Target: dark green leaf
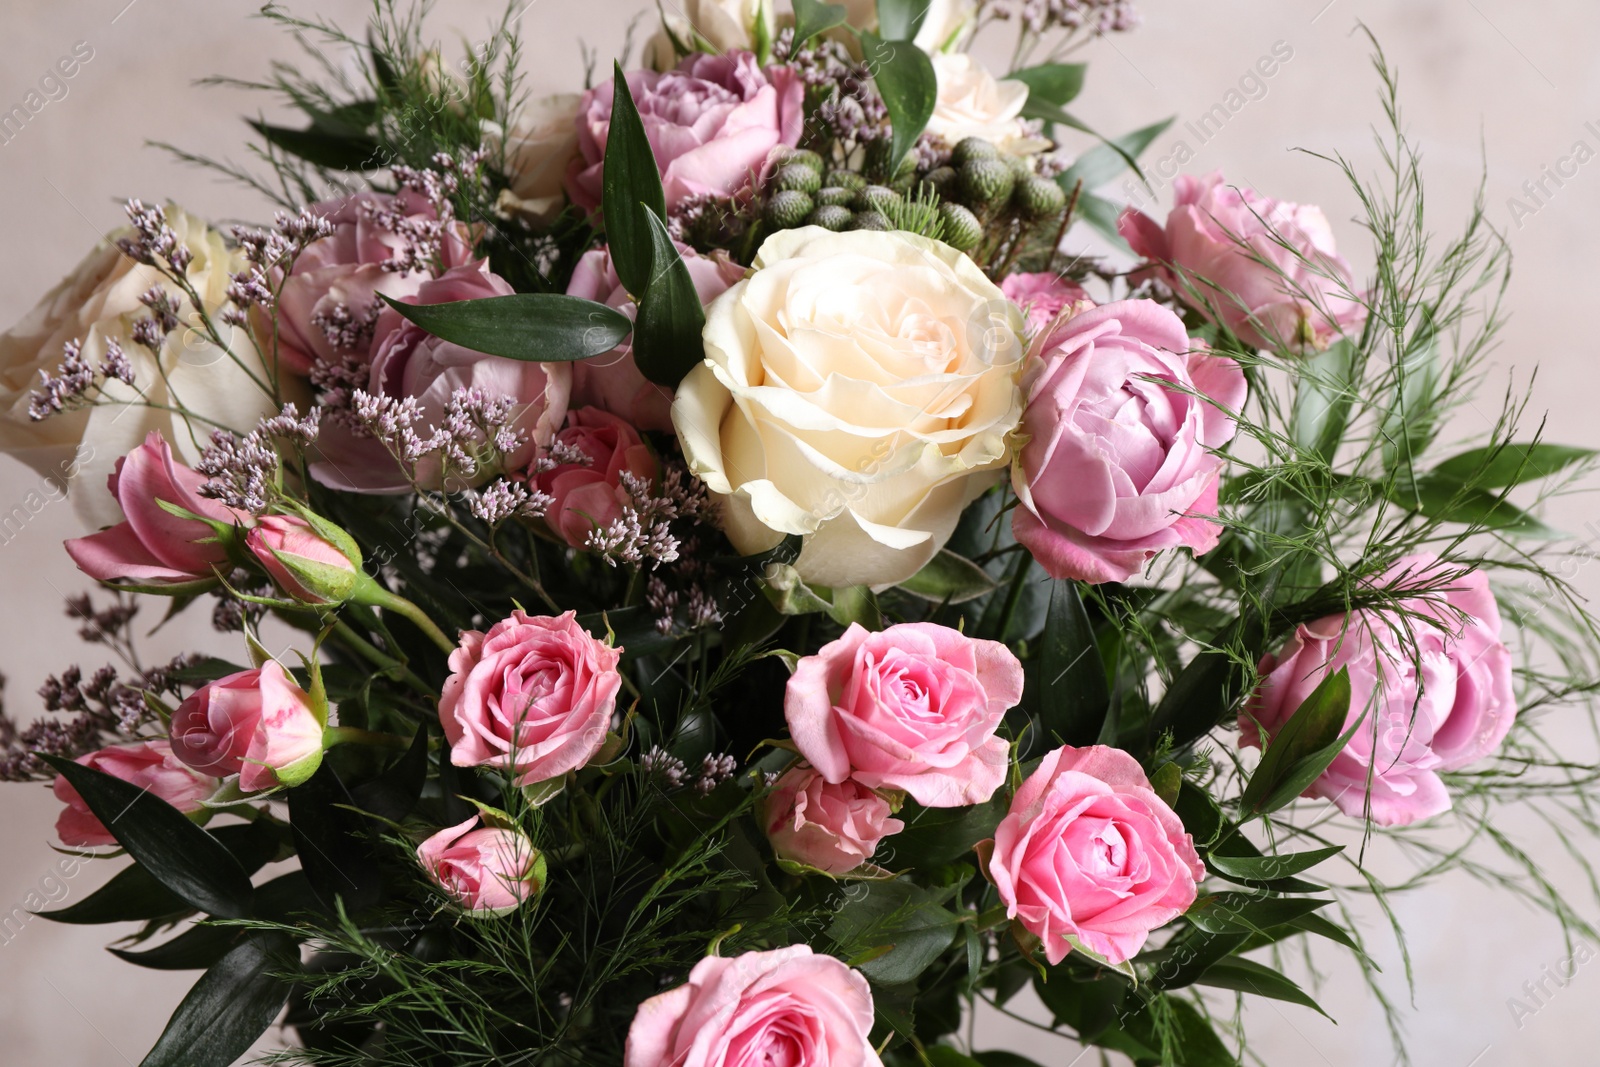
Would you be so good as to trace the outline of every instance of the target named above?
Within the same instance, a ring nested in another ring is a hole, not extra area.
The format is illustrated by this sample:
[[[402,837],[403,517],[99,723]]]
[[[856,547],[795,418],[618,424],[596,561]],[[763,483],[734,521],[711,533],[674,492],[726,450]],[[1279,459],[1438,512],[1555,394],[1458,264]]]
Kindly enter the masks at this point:
[[[1029,100],[1040,101],[1061,108],[1078,96],[1083,85],[1087,64],[1046,63],[1012,72],[1006,76],[1008,80],[1021,81],[1029,86]]]
[[[83,899],[59,910],[36,912],[40,917],[67,924],[98,924],[127,921],[142,921],[191,911],[191,907],[160,883],[142,866],[133,864],[118,872],[103,886]]]
[[[152,969],[167,970],[203,969],[211,967],[227,953],[238,939],[241,931],[235,927],[200,923],[161,944],[143,951],[133,951],[111,947],[109,951],[126,962]]]
[[[1319,1005],[1294,982],[1277,971],[1251,960],[1239,957],[1232,957],[1215,963],[1199,980],[1197,984],[1237,991],[1306,1006],[1331,1019]]]
[[[291,825],[303,871],[329,914],[337,913],[336,903],[341,900],[348,911],[358,914],[379,902],[383,893],[383,876],[378,864],[373,821],[353,809],[356,803],[327,760],[308,781],[287,791]]]
[[[1171,1062],[1188,1067],[1237,1067],[1238,1061],[1229,1051],[1217,1034],[1211,1022],[1189,1001],[1175,997],[1162,996],[1154,1003],[1146,1003],[1142,1010],[1130,1014],[1126,1021],[1129,1032],[1141,1042],[1156,1050],[1170,1043],[1172,1054]],[[1160,1003],[1166,1010],[1159,1012],[1163,1020],[1158,1024],[1156,1003]]]
[[[1471,450],[1450,458],[1434,468],[1433,474],[1488,489],[1503,488],[1548,477],[1573,464],[1590,459],[1597,454],[1594,450],[1543,443],[1514,443],[1496,447],[1488,447]]]
[[[996,827],[1008,810],[1006,799],[1000,792],[987,802],[966,807],[948,808],[923,808],[910,801],[899,814],[907,829],[886,840],[878,857],[879,864],[894,870],[909,869],[928,870],[956,860],[969,853],[975,844],[993,835]]]
[[[612,351],[634,328],[625,315],[600,303],[576,297],[546,293],[523,293],[427,305],[406,303],[383,297],[399,315],[439,338],[471,350],[505,358],[536,362],[572,362]]]
[[[1052,746],[1057,743],[1075,746],[1093,745],[1098,739],[1110,705],[1110,690],[1093,630],[1076,581],[1054,579],[1040,655],[1038,706],[1043,729]]]
[[[1278,809],[1293,801],[1337,756],[1347,738],[1341,738],[1350,709],[1351,690],[1348,669],[1341,667],[1339,671],[1324,678],[1289,719],[1267,743],[1262,758],[1241,796],[1241,810],[1247,814],[1264,814]]]
[[[914,980],[951,945],[961,924],[959,916],[945,908],[934,893],[905,881],[891,881],[874,884],[869,892],[843,905],[826,933],[838,947],[837,955],[857,962],[855,966],[876,983],[893,985]]]
[[[249,124],[271,145],[316,166],[331,170],[362,171],[379,168],[387,164],[379,144],[367,137],[317,127],[301,130],[286,128],[251,120]]]
[[[399,822],[413,811],[426,783],[428,747],[428,731],[425,724],[419,727],[410,748],[378,777],[351,789],[351,796],[361,809],[392,822]]]
[[[1392,481],[1383,486],[1389,498],[1398,505],[1440,522],[1455,523],[1538,539],[1553,539],[1561,536],[1534,516],[1507,501],[1501,493],[1476,486],[1468,486],[1450,477],[1433,473],[1412,482]]]
[[[614,70],[614,95],[603,168],[603,202],[607,210],[605,225],[609,249],[618,275],[627,290],[638,298],[645,293],[654,273],[654,254],[647,216],[652,212],[659,218],[666,218],[665,198],[657,162],[621,67],[617,63]]]
[[[883,39],[891,41],[912,41],[920,31],[933,0],[877,0],[878,33]]]
[[[1328,899],[1301,897],[1262,897],[1230,892],[1200,898],[1184,915],[1185,919],[1204,932],[1216,934],[1243,933],[1248,934],[1270,929],[1309,914],[1331,903]]]
[[[1170,733],[1173,747],[1181,748],[1204,736],[1229,714],[1246,692],[1266,640],[1264,628],[1255,612],[1248,613],[1215,635],[1210,647],[1198,652],[1171,683],[1152,714],[1149,735],[1153,742],[1164,733]]]
[[[798,51],[805,42],[818,34],[843,24],[847,17],[846,9],[842,5],[823,3],[818,0],[794,0],[795,24],[793,42],[793,51]]]
[[[954,1048],[947,1046],[933,1046],[925,1049],[926,1057],[931,1067],[986,1067],[982,1062],[966,1055]]]
[[[995,1050],[997,1051],[985,1051],[976,1053],[974,1058],[984,1067],[1042,1067],[1036,1061],[1012,1052]]]
[[[661,217],[652,212],[645,212],[647,239],[652,243],[653,269],[639,306],[633,346],[634,360],[639,370],[647,379],[668,387],[676,387],[686,374],[704,359],[702,332],[705,324],[704,309],[682,254],[674,244]]]
[[[1132,132],[1105,144],[1094,147],[1081,154],[1069,168],[1057,177],[1057,182],[1069,193],[1080,180],[1085,191],[1096,189],[1120,174],[1131,165],[1129,161],[1138,157],[1150,143],[1170,126],[1174,119],[1170,118]]]
[[[887,111],[891,126],[890,169],[894,170],[917,142],[932,115],[938,91],[936,75],[929,56],[909,40],[881,39],[865,33],[862,40],[874,81]]]
[[[1243,857],[1216,855],[1210,856],[1210,865],[1223,875],[1250,881],[1270,881],[1295,875],[1311,868],[1342,851],[1344,846],[1332,846],[1298,853],[1257,857]]]
[[[899,588],[920,598],[938,603],[960,604],[992,592],[996,587],[995,581],[977,564],[947,549],[942,549],[919,573],[899,584]]]
[[[170,676],[176,680],[184,682],[202,683],[216,680],[231,674],[242,672],[248,668],[214,657],[207,657],[170,672]]]
[[[1236,952],[1251,936],[1246,932],[1206,933],[1195,928],[1173,942],[1165,957],[1156,965],[1147,978],[1147,987],[1160,990],[1184,988],[1194,984],[1212,965]]]
[[[293,944],[283,934],[257,932],[229,952],[203,975],[181,1002],[151,1052],[141,1061],[141,1067],[228,1067],[240,1058],[272,1023],[287,1000],[291,986],[271,974],[293,966]]]

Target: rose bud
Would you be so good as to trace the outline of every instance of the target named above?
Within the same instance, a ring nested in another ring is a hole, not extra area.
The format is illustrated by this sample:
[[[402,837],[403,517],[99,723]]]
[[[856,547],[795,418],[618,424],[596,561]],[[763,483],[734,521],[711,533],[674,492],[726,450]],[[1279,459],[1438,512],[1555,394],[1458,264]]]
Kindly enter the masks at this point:
[[[882,838],[902,831],[904,823],[891,817],[891,806],[882,796],[852,780],[833,785],[811,768],[797,766],[780,777],[762,803],[762,824],[777,857],[833,875],[847,873],[870,860]]]
[[[471,914],[485,918],[507,914],[538,893],[547,878],[547,864],[542,854],[526,835],[514,829],[498,827],[473,828],[480,818],[476,815],[459,824],[439,831],[424,841],[417,850],[418,860],[445,895]]]
[[[201,801],[215,792],[218,782],[185,766],[176,758],[171,745],[164,739],[109,747],[80,757],[75,762],[128,782],[165,801],[185,814],[204,813]],[[116,844],[116,839],[93,813],[76,789],[58,774],[52,788],[57,799],[67,805],[58,818],[56,828],[60,840],[67,846],[86,847]]]
[[[267,515],[246,534],[246,547],[285,593],[297,600],[310,604],[338,604],[350,599],[356,589],[360,575],[360,550],[349,536],[325,520],[310,521],[297,515]]]
[[[173,752],[188,766],[217,777],[239,773],[241,790],[251,792],[272,787],[300,785],[314,773],[321,762],[326,711],[317,707],[311,695],[296,685],[280,664],[269,659],[261,668],[239,672],[207,684],[183,702],[170,720]]]

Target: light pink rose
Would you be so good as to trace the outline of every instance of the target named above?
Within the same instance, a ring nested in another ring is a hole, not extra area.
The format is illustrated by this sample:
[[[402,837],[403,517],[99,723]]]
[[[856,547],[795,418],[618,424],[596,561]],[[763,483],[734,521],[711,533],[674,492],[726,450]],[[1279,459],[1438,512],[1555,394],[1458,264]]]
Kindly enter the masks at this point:
[[[544,517],[550,529],[573,547],[584,547],[592,531],[605,529],[621,516],[623,506],[630,498],[620,479],[627,472],[653,485],[660,472],[658,460],[634,428],[620,418],[597,408],[587,407],[569,411],[566,427],[556,435],[554,444],[587,456],[590,463],[564,463],[532,475],[529,485],[552,498]]]
[[[812,768],[794,767],[781,776],[762,802],[762,823],[777,858],[800,863],[829,874],[844,874],[870,860],[882,838],[901,832],[905,824],[891,817],[891,807],[886,799],[854,780],[831,784]]]
[[[761,68],[750,52],[731,52],[720,55],[696,53],[685,58],[676,69],[664,72],[640,70],[625,75],[661,174],[669,211],[693,196],[728,198],[745,193],[762,180],[773,148],[797,145],[803,130],[804,85],[796,71],[786,67]],[[593,212],[601,207],[603,163],[615,87],[609,77],[585,95],[578,119],[579,154],[567,171],[567,189],[574,203]]]
[[[1197,898],[1197,884],[1205,872],[1191,838],[1172,809],[1154,793],[1138,762],[1126,753],[1105,745],[1083,748],[1063,747],[1050,752],[1021,786],[997,828],[987,870],[1010,917],[1041,939],[1049,962],[1056,965],[1070,953],[1069,935],[1090,951],[1114,963],[1122,963],[1140,951],[1150,932],[1182,914]]]
[[[1121,217],[1117,228],[1136,253],[1148,259],[1177,295],[1209,317],[1217,317],[1247,345],[1291,350],[1324,349],[1341,335],[1358,330],[1367,312],[1355,296],[1356,288],[1351,266],[1338,255],[1331,227],[1320,208],[1282,201],[1226,186],[1219,171],[1201,180],[1182,174],[1175,180],[1175,203],[1164,228],[1148,216],[1129,208]]]
[[[281,665],[269,659],[261,668],[238,672],[205,685],[180,704],[169,724],[173,753],[189,767],[220,778],[238,772],[242,791],[251,792],[280,785],[296,785],[310,777],[320,763],[323,746],[323,723],[315,711],[309,694],[297,686]]]
[[[494,765],[514,771],[518,786],[554,779],[585,765],[604,745],[622,678],[618,670],[621,651],[589,635],[570,611],[558,617],[534,617],[518,609],[486,632],[466,631],[448,661],[452,672],[443,688],[438,711],[456,766]]]
[[[1003,279],[1000,286],[1002,293],[1012,302],[1023,308],[1027,321],[1028,334],[1035,337],[1052,324],[1063,311],[1075,305],[1090,301],[1087,292],[1076,281],[1051,273],[1015,273]]]
[[[926,807],[956,807],[986,802],[1003,781],[1009,757],[1008,742],[994,735],[1006,711],[1020,702],[1024,670],[1015,655],[1002,643],[968,637],[954,629],[930,623],[905,623],[872,634],[854,623],[841,637],[801,660],[787,685],[784,708],[793,741],[801,755],[830,783],[839,784],[850,778],[871,789],[902,790]]]
[[[169,743],[163,739],[114,746],[78,757],[77,763],[111,775],[154,795],[187,814],[202,810],[201,801],[213,794],[218,786],[217,779],[197,773],[177,760]],[[93,813],[76,789],[62,775],[57,775],[52,786],[55,797],[66,805],[57,820],[56,831],[63,844],[77,848],[115,844],[116,839]]]
[[[527,835],[509,828],[476,827],[480,816],[474,815],[458,825],[441,830],[425,840],[417,850],[418,861],[446,896],[465,910],[481,917],[505,915],[539,892],[546,877],[546,863]]]
[[[100,581],[123,579],[152,584],[193,581],[213,576],[213,566],[227,562],[227,548],[215,542],[216,532],[204,522],[171,514],[160,505],[163,501],[202,517],[233,525],[242,516],[217,502],[198,495],[207,478],[175,460],[168,444],[159,432],[152,431],[138,448],[117,461],[107,486],[123,511],[126,520],[103,531],[64,542],[67,553],[84,573]]]
[[[572,363],[572,406],[595,406],[627,420],[639,430],[669,432],[673,429],[670,413],[673,391],[645,379],[634,364],[631,335],[611,352]],[[607,248],[596,248],[584,254],[575,269],[566,294],[606,304],[633,319],[637,314],[637,307],[619,280]],[[699,256],[691,247],[678,246],[702,304],[708,304],[744,276],[745,270],[719,250],[710,256]]]
[[[505,459],[508,471],[527,466],[537,448],[548,443],[566,415],[571,375],[566,363],[539,363],[487,355],[441,340],[386,308],[378,319],[371,348],[370,378],[366,392],[396,399],[415,398],[423,415],[415,430],[424,439],[442,423],[448,403],[458,390],[478,390],[488,398],[510,397],[518,406],[510,427],[524,435],[524,444]],[[401,467],[378,440],[357,435],[337,422],[325,420],[317,442],[322,459],[311,466],[314,478],[333,488],[352,492],[394,493],[410,491],[411,484]],[[409,303],[424,305],[511,295],[514,289],[481,263],[452,269],[421,285]],[[432,455],[415,464],[417,484],[430,490],[444,487],[440,460]],[[487,481],[496,471],[483,469],[472,480]]]
[[[316,533],[304,518],[288,515],[265,515],[246,535],[245,546],[285,593],[301,602],[313,604],[340,602],[348,596],[348,590],[341,596],[329,595],[329,585],[353,586],[357,567],[340,549]],[[326,568],[339,572],[331,581],[311,582],[307,572]]]
[[[412,298],[431,276],[426,270],[385,270],[385,261],[396,260],[407,242],[383,221],[397,216],[413,223],[433,223],[438,216],[424,198],[407,189],[393,195],[364,190],[350,196],[312,204],[310,211],[333,224],[335,232],[312,243],[294,260],[288,278],[283,281],[277,303],[277,352],[281,365],[297,374],[306,374],[318,363],[337,364],[345,359],[366,360],[376,319],[384,307],[378,293],[394,299]],[[447,269],[471,262],[471,233],[459,222],[448,230],[440,246],[441,266]],[[270,316],[254,313],[252,323],[264,348],[271,352],[273,324]]]
[[[833,957],[815,954],[807,945],[796,945],[769,951],[752,951],[733,958],[707,957],[694,967],[686,984],[641,1002],[630,1028],[624,1054],[624,1067],[804,1067],[882,1067],[868,1035],[875,1020],[871,992],[865,977]]]
[[[1452,805],[1440,773],[1464,768],[1498,749],[1516,717],[1511,654],[1500,639],[1501,619],[1485,574],[1477,571],[1461,574],[1431,556],[1404,557],[1374,584],[1395,591],[1408,617],[1378,608],[1327,617],[1299,627],[1283,648],[1260,663],[1263,682],[1239,718],[1241,745],[1259,747],[1261,730],[1274,735],[1329,673],[1348,667],[1352,695],[1346,730],[1366,714],[1347,746],[1304,794],[1330,799],[1347,815],[1361,818],[1368,810],[1378,826],[1402,826],[1448,811]],[[1420,591],[1416,597],[1402,596],[1407,588]]]
[[[1159,551],[1185,546],[1201,554],[1216,545],[1220,528],[1208,517],[1215,515],[1221,458],[1210,451],[1228,443],[1237,427],[1226,411],[1238,409],[1245,401],[1246,380],[1234,360],[1190,351],[1191,342],[1176,314],[1149,300],[1134,300],[1102,305],[1065,320],[1035,341],[1024,385],[1027,404],[1021,426],[1027,442],[1017,455],[1011,478],[1021,504],[1013,512],[1013,532],[1050,575],[1095,583],[1126,580]]]

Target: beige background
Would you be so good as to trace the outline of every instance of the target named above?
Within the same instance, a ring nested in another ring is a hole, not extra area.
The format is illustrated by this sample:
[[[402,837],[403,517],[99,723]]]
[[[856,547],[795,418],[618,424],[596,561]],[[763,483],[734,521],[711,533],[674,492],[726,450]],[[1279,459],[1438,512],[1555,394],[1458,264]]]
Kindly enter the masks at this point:
[[[1508,301],[1514,313],[1481,406],[1489,414],[1507,375],[1524,384],[1540,368],[1532,411],[1549,410],[1551,439],[1600,446],[1593,399],[1600,380],[1594,336],[1596,234],[1600,226],[1600,163],[1582,168],[1533,215],[1514,225],[1506,199],[1582,140],[1600,149],[1600,11],[1584,0],[1528,5],[1512,0],[1143,0],[1144,29],[1091,47],[1089,90],[1073,110],[1097,128],[1118,133],[1174,113],[1181,122],[1151,149],[1151,164],[1188,142],[1191,174],[1224,167],[1230,179],[1285,198],[1323,204],[1357,266],[1366,267],[1349,194],[1333,169],[1287,149],[1342,150],[1364,167],[1373,160],[1367,124],[1378,117],[1364,41],[1350,33],[1358,17],[1369,22],[1401,70],[1411,131],[1426,147],[1432,204],[1442,225],[1456,222],[1487,154],[1490,215],[1507,233],[1520,267]],[[212,155],[243,159],[240,117],[265,103],[231,91],[191,89],[191,80],[214,72],[258,77],[290,42],[249,17],[250,5],[200,0],[5,0],[0,15],[0,109],[9,109],[80,40],[95,50],[62,99],[50,103],[0,154],[0,325],[14,322],[107,229],[120,223],[119,197],[171,198],[215,219],[261,214],[249,194],[173,163],[143,140],[166,139]],[[1456,1067],[1595,1062],[1600,966],[1586,953],[1569,987],[1548,984],[1535,1013],[1515,1019],[1507,1001],[1571,954],[1553,922],[1460,876],[1400,902],[1397,915],[1411,942],[1417,993],[1404,1014],[1418,1065]],[[42,787],[0,786],[0,1067],[137,1064],[193,976],[135,970],[100,951],[112,931],[27,921],[21,910],[33,893],[78,899],[106,876],[92,867],[61,884],[47,882],[55,805]],[[61,612],[62,596],[86,587],[57,546],[77,531],[69,507],[49,505],[0,551],[0,658],[14,715],[30,716],[41,676],[73,662],[100,663]],[[1367,1065],[1391,1061],[1381,1015],[1344,957],[1322,951],[1323,999],[1338,1027],[1303,1009],[1263,1002],[1248,1012],[1255,1049],[1267,1064]],[[533,0],[520,18],[538,65],[528,72],[534,88],[567,89],[580,79],[579,35],[609,60],[642,0]],[[1266,89],[1203,146],[1180,127],[1214,105],[1279,41],[1294,51]],[[1592,922],[1600,913],[1552,832],[1524,813],[1504,812],[1497,824],[1539,856]],[[1070,1043],[985,1014],[977,1047],[1013,1046],[1045,1064],[1077,1063]],[[482,30],[496,5],[480,0],[442,0],[432,28],[445,41]],[[1403,968],[1376,915],[1363,915],[1394,999],[1408,1004]],[[154,639],[152,658],[213,640],[199,611]],[[38,485],[33,475],[9,460],[0,460],[0,513]],[[1559,500],[1556,521],[1574,531],[1597,516],[1592,497]],[[367,6],[359,0],[323,0],[315,10],[355,28]],[[1551,724],[1576,754],[1593,747],[1580,717]],[[1570,842],[1592,861],[1600,858],[1593,840]],[[1379,849],[1378,863],[1393,874],[1406,867]],[[1600,590],[1596,573],[1581,571],[1579,587]]]

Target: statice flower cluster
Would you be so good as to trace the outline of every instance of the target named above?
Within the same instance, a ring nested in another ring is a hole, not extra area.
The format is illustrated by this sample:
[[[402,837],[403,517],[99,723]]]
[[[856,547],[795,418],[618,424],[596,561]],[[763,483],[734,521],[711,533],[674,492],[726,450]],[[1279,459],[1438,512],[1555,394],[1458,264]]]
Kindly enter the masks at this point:
[[[468,479],[475,478],[486,463],[493,464],[502,456],[516,452],[527,442],[525,434],[512,426],[517,407],[515,399],[474,388],[457,388],[451,395],[439,424],[430,424],[427,413],[415,397],[395,398],[357,390],[352,393],[351,411],[364,431],[381,442],[404,466],[413,467],[424,459],[437,458],[446,474]]]
[[[639,767],[647,774],[659,777],[663,785],[669,788],[677,788],[690,783],[690,773],[686,763],[657,744],[640,758]],[[737,760],[729,753],[712,753],[703,757],[698,772],[693,778],[693,789],[702,795],[709,794],[721,783],[733,777],[737,770]]]
[[[625,471],[620,474],[621,486],[627,497],[622,514],[605,528],[590,531],[585,547],[600,554],[608,564],[650,569],[679,559],[680,542],[671,529],[672,523],[679,520],[698,521],[709,518],[712,506],[704,484],[691,476],[682,465],[667,465],[658,489],[650,480]]]
[[[550,495],[530,487],[520,480],[500,478],[480,490],[468,490],[464,495],[466,506],[473,516],[492,526],[513,518],[542,518],[554,500]]]
[[[865,66],[856,62],[839,42],[823,39],[795,54],[792,64],[806,85],[808,102],[815,101],[814,115],[816,121],[827,127],[829,135],[848,145],[859,145],[881,138],[887,128],[887,111],[880,96],[871,86],[871,73]]]
[[[426,200],[433,209],[434,218],[408,213],[400,206],[388,206],[376,200],[364,202],[361,209],[365,220],[400,237],[402,246],[381,265],[385,271],[404,274],[416,271],[436,273],[442,257],[442,247],[457,225],[454,198],[465,182],[482,182],[482,163],[488,154],[484,148],[462,153],[460,158],[441,152],[432,156],[432,168],[415,168],[399,165],[391,167],[391,173],[401,188],[409,190]]]
[[[1037,35],[1057,28],[1073,32],[1084,30],[1095,36],[1132,30],[1140,24],[1141,18],[1132,0],[987,0],[985,6],[992,17],[1002,20],[1019,19],[1026,29]]]
[[[180,241],[175,231],[168,225],[164,209],[158,205],[146,205],[137,198],[126,201],[125,209],[135,233],[116,239],[117,247],[127,256],[142,264],[163,268],[178,276],[184,275],[193,259],[192,251]]]
[[[107,338],[105,357],[96,369],[82,354],[82,342],[75,338],[63,344],[63,360],[54,373],[40,370],[41,385],[29,398],[29,418],[33,421],[41,421],[61,412],[91,403],[90,393],[106,380],[115,380],[131,386],[134,382],[134,369],[125,352],[114,338]]]
[[[284,404],[279,415],[261,420],[255,429],[242,438],[228,431],[218,430],[212,432],[212,444],[203,453],[195,468],[209,479],[199,490],[202,496],[218,500],[232,508],[257,515],[266,510],[276,488],[280,463],[280,441],[302,449],[311,444],[318,435],[320,410],[314,407],[307,416],[301,418],[295,404]]]

